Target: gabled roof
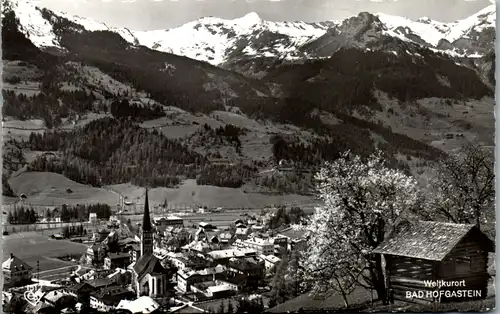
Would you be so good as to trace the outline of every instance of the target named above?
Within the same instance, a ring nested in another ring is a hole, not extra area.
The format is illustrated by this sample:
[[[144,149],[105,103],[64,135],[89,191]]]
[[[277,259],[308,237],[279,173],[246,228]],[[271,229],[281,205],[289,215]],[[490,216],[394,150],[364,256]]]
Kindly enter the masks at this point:
[[[152,254],[148,254],[141,256],[141,257],[133,267],[133,268],[137,275],[139,279],[140,279],[147,274],[156,273],[161,273],[165,272],[165,268],[162,265],[159,259],[157,258]]]
[[[18,271],[27,270],[32,270],[33,268],[25,262],[12,254],[11,254],[10,258],[3,262],[2,267],[3,270],[14,271],[14,272]]]
[[[480,237],[482,242],[489,251],[493,248],[492,241],[485,236],[475,225],[469,224],[459,224],[438,222],[426,221],[419,221],[415,222],[407,222],[398,226],[399,232],[395,232],[392,236],[385,240],[372,252],[381,254],[402,256],[427,260],[442,261],[465,236],[472,232],[476,233]]]
[[[92,287],[96,288],[100,288],[108,286],[112,284],[112,281],[109,280],[104,278],[98,278],[93,280],[89,282],[88,282]]]

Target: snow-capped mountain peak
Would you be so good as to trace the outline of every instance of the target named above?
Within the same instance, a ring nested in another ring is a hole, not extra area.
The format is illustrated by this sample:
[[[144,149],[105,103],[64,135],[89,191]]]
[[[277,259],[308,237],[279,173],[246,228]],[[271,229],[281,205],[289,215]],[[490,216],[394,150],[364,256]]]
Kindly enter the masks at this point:
[[[234,19],[233,21],[243,27],[251,27],[256,25],[262,23],[262,20],[259,15],[255,12],[251,12],[240,18]]]
[[[262,20],[257,13],[251,12],[239,18],[229,20],[212,17],[205,17],[173,29],[137,32],[134,33],[141,45],[157,50],[181,55],[218,65],[226,61],[229,55],[240,53],[244,55],[258,55],[271,57],[286,54],[295,50],[302,45],[323,35],[334,22],[324,24],[300,22],[275,22]]]

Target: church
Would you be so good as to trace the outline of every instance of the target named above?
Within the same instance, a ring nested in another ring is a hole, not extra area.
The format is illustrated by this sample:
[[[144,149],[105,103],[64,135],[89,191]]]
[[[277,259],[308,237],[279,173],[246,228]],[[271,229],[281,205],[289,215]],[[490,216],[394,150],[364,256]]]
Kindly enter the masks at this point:
[[[159,298],[165,296],[168,288],[169,274],[171,271],[163,267],[159,259],[153,255],[153,241],[154,231],[152,227],[149,210],[148,193],[146,188],[143,220],[140,238],[140,255],[136,262],[132,263],[129,268],[132,273],[132,285],[137,294],[138,298],[142,296],[148,296],[154,298]]]

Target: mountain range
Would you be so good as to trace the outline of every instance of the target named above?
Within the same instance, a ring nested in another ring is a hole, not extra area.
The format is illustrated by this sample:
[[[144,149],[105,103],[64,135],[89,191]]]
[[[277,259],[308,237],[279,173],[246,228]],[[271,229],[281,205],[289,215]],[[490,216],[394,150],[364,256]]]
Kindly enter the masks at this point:
[[[347,148],[364,157],[378,148],[384,150],[391,165],[421,174],[423,168],[470,139],[492,146],[494,129],[495,7],[491,5],[468,18],[452,23],[441,23],[425,18],[414,21],[405,18],[364,12],[341,21],[326,21],[314,23],[264,21],[254,12],[234,20],[206,17],[169,30],[139,31],[109,27],[103,23],[38,7],[27,1],[2,0],[2,35],[5,84],[3,114],[11,124],[24,125],[41,120],[44,136],[9,133],[4,152],[4,170],[19,171],[21,165],[32,171],[58,172],[76,181],[93,185],[132,182],[139,184],[173,186],[184,178],[195,179],[201,184],[235,187],[246,185],[282,192],[305,192],[310,184],[310,172],[323,160],[333,159]],[[282,172],[273,165],[284,160],[300,166]],[[45,151],[57,152],[57,158],[46,158]],[[158,144],[165,149],[161,154],[152,153]],[[112,118],[117,127],[107,127]]]
[[[440,22],[424,17],[415,21],[402,17],[389,15],[380,13],[376,14],[364,13],[338,21],[328,21],[309,23],[298,21],[280,22],[264,21],[254,12],[232,21],[214,17],[202,18],[172,29],[145,31],[132,31],[126,28],[114,28],[90,19],[74,16],[61,12],[52,12],[56,16],[63,17],[74,23],[78,24],[88,31],[109,31],[116,32],[128,42],[135,45],[143,45],[151,49],[183,56],[220,66],[242,56],[249,57],[269,57],[287,60],[322,58],[330,56],[335,50],[352,44],[371,31],[380,36],[394,37],[406,42],[415,43],[437,51],[442,51],[455,57],[463,57],[478,58],[493,50],[495,32],[496,10],[495,5],[491,5],[467,18],[449,23]],[[25,0],[21,0],[14,2],[4,1],[4,7],[14,10],[20,22],[21,29],[37,47],[44,48],[54,47],[62,49],[61,44],[58,40],[51,19],[43,16],[39,8]],[[334,39],[335,44],[331,44],[333,37],[342,37]]]

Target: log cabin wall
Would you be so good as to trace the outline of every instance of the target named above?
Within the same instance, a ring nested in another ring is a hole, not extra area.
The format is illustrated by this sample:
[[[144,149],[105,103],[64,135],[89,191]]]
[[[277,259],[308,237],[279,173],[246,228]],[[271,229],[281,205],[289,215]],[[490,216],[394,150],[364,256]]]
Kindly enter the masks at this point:
[[[394,256],[388,255],[386,258],[386,269],[388,277],[389,288],[393,290],[395,300],[410,301],[417,303],[425,303],[434,302],[433,298],[425,298],[408,299],[406,296],[407,291],[413,292],[417,291],[429,291],[433,289],[425,287],[424,280],[436,280],[436,273],[439,268],[438,263],[433,261],[400,256]]]
[[[439,274],[442,279],[448,281],[458,281],[465,280],[465,287],[458,287],[457,290],[481,290],[481,296],[486,298],[489,276],[487,267],[488,257],[488,253],[476,235],[472,233],[462,239],[444,259],[439,270]],[[452,288],[448,288],[447,289],[452,290]]]

